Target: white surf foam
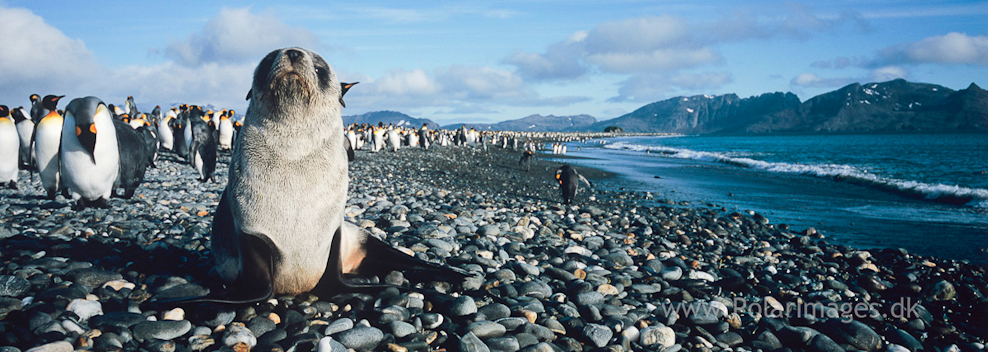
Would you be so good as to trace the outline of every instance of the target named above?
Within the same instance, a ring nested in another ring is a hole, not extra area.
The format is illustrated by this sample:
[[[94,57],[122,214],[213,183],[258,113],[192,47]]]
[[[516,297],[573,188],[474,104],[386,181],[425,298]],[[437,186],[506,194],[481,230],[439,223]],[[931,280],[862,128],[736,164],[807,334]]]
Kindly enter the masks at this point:
[[[778,162],[770,162],[743,157],[735,157],[721,153],[698,151],[687,149],[644,145],[619,141],[603,146],[609,149],[640,151],[647,151],[669,157],[721,163],[771,172],[804,175],[831,179],[838,181],[859,184],[884,190],[946,203],[959,203],[978,208],[988,208],[988,189],[971,188],[955,185],[926,183],[881,176],[853,166],[838,164],[802,164]]]

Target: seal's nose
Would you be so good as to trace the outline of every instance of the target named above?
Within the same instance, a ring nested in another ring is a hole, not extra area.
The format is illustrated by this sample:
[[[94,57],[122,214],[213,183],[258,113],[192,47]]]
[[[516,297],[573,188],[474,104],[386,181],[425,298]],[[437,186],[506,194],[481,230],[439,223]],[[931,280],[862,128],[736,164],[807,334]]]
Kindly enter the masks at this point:
[[[286,51],[286,53],[289,59],[293,62],[297,62],[302,58],[303,54],[302,52],[294,49],[290,49]]]

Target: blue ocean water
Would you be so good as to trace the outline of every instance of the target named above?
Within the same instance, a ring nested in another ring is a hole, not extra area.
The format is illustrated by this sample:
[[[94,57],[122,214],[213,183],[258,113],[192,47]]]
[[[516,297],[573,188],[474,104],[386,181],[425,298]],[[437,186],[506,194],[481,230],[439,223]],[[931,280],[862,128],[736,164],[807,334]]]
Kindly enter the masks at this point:
[[[916,253],[988,264],[988,134],[864,134],[856,135],[716,136],[628,137],[568,143],[569,155],[585,159],[565,159],[567,163],[597,167],[620,174],[612,186],[653,192],[658,197],[697,203],[708,203],[733,210],[752,210],[766,215],[775,223],[788,223],[796,229],[814,227],[834,241],[863,248],[902,247]]]

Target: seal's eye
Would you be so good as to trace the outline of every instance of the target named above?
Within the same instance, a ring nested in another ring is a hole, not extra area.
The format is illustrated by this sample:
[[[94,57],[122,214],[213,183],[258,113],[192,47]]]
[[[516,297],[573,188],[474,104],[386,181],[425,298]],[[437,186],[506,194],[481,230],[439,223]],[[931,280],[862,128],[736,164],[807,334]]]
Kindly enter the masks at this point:
[[[317,66],[316,68],[315,66],[315,71],[321,87],[326,87],[329,85],[330,78],[329,77],[329,72],[327,68]]]

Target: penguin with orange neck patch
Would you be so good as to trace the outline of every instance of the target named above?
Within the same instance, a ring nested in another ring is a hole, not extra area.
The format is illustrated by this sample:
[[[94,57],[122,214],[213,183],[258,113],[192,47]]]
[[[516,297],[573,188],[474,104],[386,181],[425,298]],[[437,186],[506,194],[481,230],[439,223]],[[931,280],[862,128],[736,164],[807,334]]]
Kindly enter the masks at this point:
[[[119,177],[120,157],[116,129],[108,107],[98,98],[91,96],[72,100],[67,106],[62,130],[60,154],[63,181],[71,196],[77,202],[75,208],[79,210],[92,206],[103,208],[109,207],[107,203],[113,192],[115,182]]]
[[[64,190],[61,177],[60,150],[64,117],[57,110],[57,102],[65,96],[46,95],[40,102],[37,109],[32,108],[33,112],[38,114],[45,113],[45,115],[38,117],[31,139],[35,155],[35,165],[48,199],[54,200],[59,192]]]

